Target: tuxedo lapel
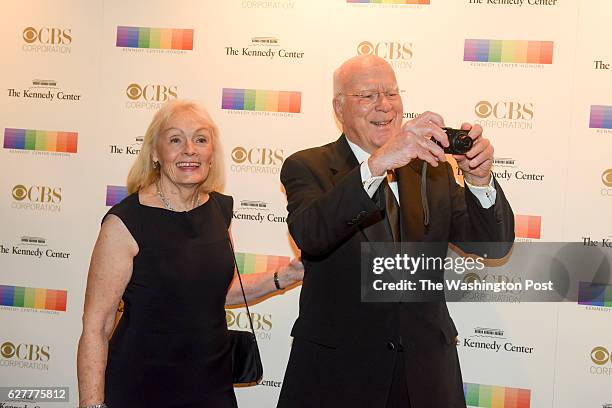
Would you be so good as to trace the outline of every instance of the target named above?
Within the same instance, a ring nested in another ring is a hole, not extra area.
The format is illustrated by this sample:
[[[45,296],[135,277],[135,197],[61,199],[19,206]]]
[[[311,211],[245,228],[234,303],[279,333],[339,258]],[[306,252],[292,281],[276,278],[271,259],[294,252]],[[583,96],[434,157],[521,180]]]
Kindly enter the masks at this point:
[[[396,170],[398,177],[398,186],[401,216],[402,237],[404,241],[413,242],[422,241],[425,232],[424,227],[423,210],[421,194],[421,182],[422,160],[412,160],[409,164]]]
[[[332,173],[332,181],[334,185],[336,184],[355,167],[360,166],[348,143],[343,133],[338,140],[331,144],[331,152],[330,169]]]
[[[331,145],[332,151],[332,156],[330,164],[330,168],[332,172],[332,183],[335,185],[352,170],[360,165],[349,145],[344,134],[335,142]],[[359,225],[359,230],[365,240],[372,242],[384,242],[393,241],[392,236],[385,220],[383,210],[374,213]],[[373,199],[381,209],[385,208],[384,197],[377,191],[374,196]]]

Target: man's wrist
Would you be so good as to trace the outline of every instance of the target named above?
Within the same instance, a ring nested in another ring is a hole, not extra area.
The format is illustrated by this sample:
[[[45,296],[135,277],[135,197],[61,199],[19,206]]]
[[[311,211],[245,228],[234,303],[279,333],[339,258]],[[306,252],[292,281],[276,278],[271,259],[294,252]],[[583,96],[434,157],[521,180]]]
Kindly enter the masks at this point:
[[[465,182],[474,187],[489,187],[491,183],[492,178],[492,174],[490,173],[485,177],[478,177],[467,174],[464,177]]]
[[[374,154],[368,159],[367,164],[369,169],[372,176],[375,177],[379,177],[385,175],[385,174],[387,170],[385,167],[380,165],[377,159],[376,154]]]

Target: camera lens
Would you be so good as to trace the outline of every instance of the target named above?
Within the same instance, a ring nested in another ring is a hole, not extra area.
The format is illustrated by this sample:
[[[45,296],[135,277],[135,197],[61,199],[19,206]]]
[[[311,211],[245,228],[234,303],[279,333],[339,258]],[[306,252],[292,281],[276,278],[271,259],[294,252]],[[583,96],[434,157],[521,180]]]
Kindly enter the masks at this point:
[[[457,132],[457,136],[454,140],[454,144],[453,146],[454,150],[460,154],[463,154],[467,152],[472,148],[473,140],[469,137],[467,132],[461,131],[462,132]]]

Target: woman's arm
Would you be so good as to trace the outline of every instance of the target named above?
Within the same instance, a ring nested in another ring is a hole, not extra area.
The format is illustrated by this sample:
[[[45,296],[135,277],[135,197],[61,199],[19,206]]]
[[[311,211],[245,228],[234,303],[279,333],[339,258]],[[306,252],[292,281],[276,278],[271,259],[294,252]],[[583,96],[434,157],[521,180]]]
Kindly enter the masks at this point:
[[[302,281],[304,270],[302,263],[298,259],[294,259],[286,266],[280,267],[274,272],[241,275],[242,280],[246,296],[248,302],[258,299],[278,290],[274,281],[274,274],[278,273],[278,281],[281,289],[285,289],[295,283]],[[241,291],[240,284],[235,272],[234,276],[226,297],[226,306],[244,304],[244,299]]]
[[[104,378],[107,360],[108,343],[114,328],[116,312],[122,296],[132,274],[133,259],[138,252],[138,245],[121,220],[113,215],[109,215],[103,223],[92,254],[88,276],[83,317],[83,329],[78,348],[77,361],[77,367],[79,394],[79,405],[88,405],[102,403],[104,399]]]

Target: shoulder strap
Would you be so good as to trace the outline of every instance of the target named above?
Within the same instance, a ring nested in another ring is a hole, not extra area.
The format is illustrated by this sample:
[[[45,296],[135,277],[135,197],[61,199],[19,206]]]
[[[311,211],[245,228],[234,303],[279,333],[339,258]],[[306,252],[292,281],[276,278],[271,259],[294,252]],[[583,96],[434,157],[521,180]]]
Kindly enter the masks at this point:
[[[238,267],[234,249],[228,230],[226,228],[226,237],[229,244],[234,262],[235,267],[239,281],[247,314],[249,319],[251,330],[255,339],[255,342],[257,342],[256,339],[252,319],[248,305],[241,277],[240,271]],[[220,211],[222,216],[224,215],[219,204],[216,198],[213,194],[209,194],[209,199],[212,199],[216,207]]]

